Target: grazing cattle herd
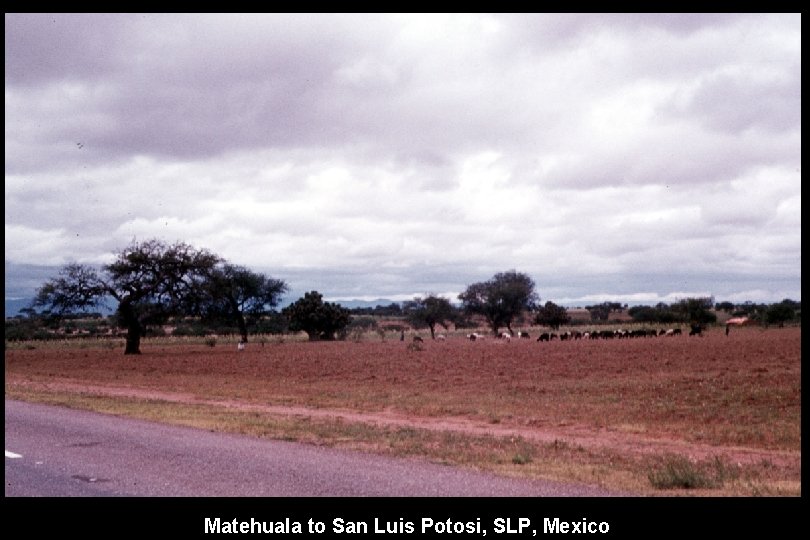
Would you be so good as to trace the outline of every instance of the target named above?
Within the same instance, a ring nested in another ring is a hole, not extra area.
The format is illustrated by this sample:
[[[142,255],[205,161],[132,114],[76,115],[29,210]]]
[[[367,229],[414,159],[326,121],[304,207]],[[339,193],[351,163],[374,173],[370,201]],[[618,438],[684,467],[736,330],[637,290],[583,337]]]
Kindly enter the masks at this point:
[[[655,338],[661,336],[670,337],[682,335],[681,328],[662,329],[606,330],[579,331],[545,332],[540,333],[536,340],[538,342],[557,340],[564,341],[570,341],[588,339],[592,340],[605,339]],[[698,324],[692,324],[688,336],[702,336],[703,326]],[[467,340],[474,341],[487,339],[487,335],[477,332],[473,332],[466,335]],[[496,335],[494,339],[505,341],[511,341],[513,334],[505,331]],[[525,331],[519,331],[516,336],[521,339],[528,339],[532,337]],[[444,341],[447,336],[441,335],[436,338]]]
[[[594,340],[599,339],[617,339],[640,338],[648,338],[662,336],[670,336],[681,335],[682,332],[680,328],[672,328],[668,329],[646,329],[626,330],[622,329],[614,330],[598,330],[582,332],[578,331],[567,331],[558,333],[550,332],[543,332],[537,339],[537,341],[549,341],[557,339],[562,341],[588,339]],[[701,327],[693,328],[694,333],[690,332],[690,335],[700,335]]]

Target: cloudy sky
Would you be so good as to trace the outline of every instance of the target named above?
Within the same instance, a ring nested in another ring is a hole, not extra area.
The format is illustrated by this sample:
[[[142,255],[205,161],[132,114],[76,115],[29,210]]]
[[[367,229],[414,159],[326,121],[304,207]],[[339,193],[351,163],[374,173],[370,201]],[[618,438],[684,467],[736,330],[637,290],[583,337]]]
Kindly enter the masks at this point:
[[[27,296],[60,265],[70,262],[102,264],[135,239],[181,240],[287,282],[295,297],[315,288],[328,299],[365,298],[405,299],[428,293],[456,295],[468,285],[512,268],[533,277],[541,300],[578,306],[607,300],[638,304],[711,295],[718,301],[801,300],[801,14],[449,15],[276,15],[5,14],[5,298]]]

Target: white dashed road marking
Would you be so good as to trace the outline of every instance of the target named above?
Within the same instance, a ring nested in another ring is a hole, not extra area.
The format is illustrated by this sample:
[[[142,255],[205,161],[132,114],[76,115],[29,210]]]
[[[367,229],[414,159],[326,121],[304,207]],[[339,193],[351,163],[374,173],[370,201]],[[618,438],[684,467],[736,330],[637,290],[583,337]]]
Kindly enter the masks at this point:
[[[14,459],[17,458],[22,458],[22,455],[17,454],[12,452],[10,452],[7,450],[5,450],[5,457]]]

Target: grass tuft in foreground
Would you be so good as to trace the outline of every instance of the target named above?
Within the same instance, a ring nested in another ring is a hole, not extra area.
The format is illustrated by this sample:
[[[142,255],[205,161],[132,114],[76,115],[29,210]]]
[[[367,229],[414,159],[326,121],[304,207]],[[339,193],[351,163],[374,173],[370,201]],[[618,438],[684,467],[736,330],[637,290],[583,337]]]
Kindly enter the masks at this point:
[[[651,485],[658,489],[713,489],[722,488],[727,480],[736,480],[739,476],[739,472],[722,460],[716,457],[712,460],[699,462],[688,459],[684,456],[670,454],[665,456],[653,468],[648,475]]]

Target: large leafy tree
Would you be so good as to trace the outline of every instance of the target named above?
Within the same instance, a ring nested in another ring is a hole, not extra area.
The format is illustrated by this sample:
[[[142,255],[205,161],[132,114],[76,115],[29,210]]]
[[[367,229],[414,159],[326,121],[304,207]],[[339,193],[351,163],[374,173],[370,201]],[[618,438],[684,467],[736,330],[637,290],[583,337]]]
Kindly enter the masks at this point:
[[[236,322],[243,342],[248,341],[248,326],[257,322],[273,308],[278,305],[282,295],[288,288],[285,282],[252,271],[245,267],[225,263],[217,267],[210,273],[201,297],[196,300],[198,309],[204,320],[219,322]]]
[[[282,314],[286,316],[289,322],[289,329],[293,331],[303,331],[307,333],[310,341],[323,340],[334,340],[337,332],[343,330],[349,323],[351,319],[350,311],[336,304],[323,301],[321,294],[316,291],[311,291],[295,302],[282,310]]]
[[[714,299],[711,297],[702,297],[700,298],[689,298],[683,299],[672,305],[671,309],[681,320],[697,325],[703,325],[713,323],[717,321],[717,315],[711,311],[714,305]]]
[[[775,324],[781,327],[785,325],[783,324],[794,319],[796,314],[796,307],[801,305],[788,299],[786,299],[779,303],[770,305],[764,312],[764,322],[767,324]]]
[[[543,307],[538,307],[534,322],[539,325],[548,326],[556,330],[562,325],[570,322],[571,318],[567,311],[564,307],[559,306],[549,300]]]
[[[715,309],[718,311],[732,312],[735,308],[734,304],[733,303],[728,301],[723,301],[725,302],[720,302],[715,304]]]
[[[88,266],[72,263],[66,265],[60,269],[58,276],[42,285],[37,291],[33,303],[27,311],[31,314],[36,313],[36,308],[44,308],[38,315],[57,320],[74,313],[85,313],[101,304],[104,298],[108,293],[106,284],[102,282],[94,268]]]
[[[465,291],[458,296],[466,313],[483,316],[496,336],[503,325],[514,335],[511,325],[513,321],[525,311],[533,311],[540,299],[534,290],[535,285],[533,281],[528,275],[511,270],[496,275],[490,280],[469,285]]]
[[[617,302],[604,301],[603,303],[591,306],[586,306],[585,309],[589,311],[592,320],[597,321],[607,321],[609,318],[611,313],[615,311],[619,312],[627,306]]]
[[[447,329],[448,323],[454,321],[456,311],[448,299],[433,295],[429,295],[424,298],[418,297],[411,301],[405,301],[403,308],[407,319],[413,326],[417,327],[428,326],[432,338],[435,339],[435,327],[438,324]]]
[[[118,302],[116,314],[120,325],[127,329],[125,354],[140,354],[140,340],[148,324],[161,321],[172,315],[182,314],[187,311],[189,298],[198,295],[217,264],[222,261],[219,257],[205,250],[196,249],[182,242],[169,245],[154,239],[139,243],[135,242],[120,252],[112,263],[103,266],[100,273],[88,265],[70,264],[62,268],[58,277],[47,282],[38,290],[32,306],[44,308],[46,313],[57,318],[67,314],[86,311],[101,304],[110,297]]]

